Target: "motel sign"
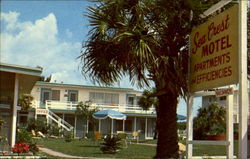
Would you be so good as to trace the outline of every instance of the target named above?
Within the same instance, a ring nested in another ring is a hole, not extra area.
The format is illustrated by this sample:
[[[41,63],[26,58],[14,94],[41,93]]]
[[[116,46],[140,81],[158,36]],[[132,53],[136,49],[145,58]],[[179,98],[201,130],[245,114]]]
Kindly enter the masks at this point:
[[[236,5],[217,16],[209,20],[205,23],[192,30],[191,37],[191,50],[190,79],[191,84],[190,88],[191,92],[193,92],[208,89],[238,83],[238,27],[237,22],[238,16],[238,6]]]

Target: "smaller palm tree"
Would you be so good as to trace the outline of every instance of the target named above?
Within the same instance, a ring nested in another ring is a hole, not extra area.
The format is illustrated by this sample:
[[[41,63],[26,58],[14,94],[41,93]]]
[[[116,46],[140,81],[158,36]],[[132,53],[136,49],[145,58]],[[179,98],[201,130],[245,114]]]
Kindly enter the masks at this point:
[[[76,108],[75,114],[78,116],[79,116],[86,120],[87,123],[85,124],[88,124],[88,122],[92,123],[92,124],[95,128],[96,122],[97,124],[97,119],[93,118],[92,114],[98,111],[100,111],[96,108],[91,108],[91,103],[92,105],[91,101],[89,101],[81,102],[83,101],[79,102]]]
[[[29,94],[22,94],[19,98],[18,104],[19,104],[20,107],[21,105],[21,109],[26,111],[32,107],[32,102],[34,99],[34,97]]]
[[[138,102],[139,106],[143,108],[144,110],[148,110],[150,107],[154,106],[157,114],[158,114],[159,109],[159,105],[158,98],[156,98],[154,94],[156,93],[156,91],[154,87],[153,89],[149,90],[144,90],[143,93]],[[154,134],[154,139],[157,139],[158,133],[158,119],[156,119],[156,122]]]

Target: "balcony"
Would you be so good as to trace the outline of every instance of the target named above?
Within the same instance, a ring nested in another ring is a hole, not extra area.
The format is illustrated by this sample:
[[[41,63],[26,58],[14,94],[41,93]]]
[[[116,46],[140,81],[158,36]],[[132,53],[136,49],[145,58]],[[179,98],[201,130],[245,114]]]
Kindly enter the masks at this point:
[[[106,104],[101,104],[93,103],[90,107],[90,109],[98,108],[96,109],[101,110],[109,109],[118,111],[124,113],[131,113],[148,114],[155,114],[156,112],[154,108],[155,107],[152,107],[148,110],[144,110],[140,107],[137,105],[118,104],[114,104],[110,105]],[[37,108],[55,109],[64,110],[76,110],[77,104],[79,103],[73,102],[63,102],[48,100],[46,100],[45,104],[41,105],[39,101],[35,101],[34,103],[34,107]]]

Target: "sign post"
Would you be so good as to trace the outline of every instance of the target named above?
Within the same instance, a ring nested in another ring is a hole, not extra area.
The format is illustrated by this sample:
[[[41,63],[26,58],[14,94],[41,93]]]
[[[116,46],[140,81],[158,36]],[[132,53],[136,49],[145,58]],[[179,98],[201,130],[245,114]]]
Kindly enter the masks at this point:
[[[248,142],[247,135],[247,120],[249,103],[248,100],[248,95],[247,74],[247,1],[245,0],[240,0],[239,3],[239,22],[238,20],[239,26],[239,37],[240,35],[239,42],[239,67],[240,65],[239,72],[239,147],[238,158],[242,159],[246,159],[247,157],[247,140]]]
[[[191,34],[191,46],[190,50],[191,54],[190,71],[190,92],[193,93],[199,91],[240,83],[239,84],[239,147],[238,158],[247,159],[247,122],[249,102],[248,95],[247,70],[247,0],[238,0],[239,4],[233,6],[211,19],[207,22],[194,29]],[[187,158],[192,158],[192,144],[207,144],[216,143],[209,141],[205,142],[197,141],[192,141],[192,131],[191,133],[192,125],[192,113],[189,111],[192,110],[192,97],[189,97],[188,104],[188,121],[187,128],[188,126],[187,149]],[[215,144],[227,145],[227,157],[231,158],[233,154],[233,138],[232,136],[233,128],[229,125],[227,127],[227,142],[218,142]],[[219,91],[217,95],[224,94],[228,95],[227,104],[228,102],[227,115],[227,124],[232,124],[233,119],[232,116],[232,108],[233,98],[229,89]],[[219,8],[213,7],[209,11],[210,14],[230,2],[220,1],[218,4]]]

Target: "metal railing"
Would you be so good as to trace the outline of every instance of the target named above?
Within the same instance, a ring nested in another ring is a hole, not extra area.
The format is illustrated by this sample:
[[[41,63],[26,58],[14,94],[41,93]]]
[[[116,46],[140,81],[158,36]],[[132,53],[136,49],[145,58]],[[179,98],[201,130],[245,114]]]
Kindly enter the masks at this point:
[[[111,104],[93,103],[90,107],[90,109],[92,109],[96,108],[100,110],[109,109],[114,110],[125,113],[127,112],[127,113],[131,112],[132,113],[143,113],[150,114],[155,113],[155,108],[153,107],[149,108],[149,110],[144,110],[140,107],[137,105],[119,104]],[[45,105],[42,107],[44,108],[49,109],[53,109],[70,110],[76,110],[77,104],[79,103],[73,102],[62,102],[58,101],[46,100]],[[36,106],[34,107],[38,108],[40,107],[41,109],[41,105],[39,101],[36,101],[35,104]]]
[[[74,128],[74,127],[64,120],[54,113],[48,109],[47,108],[48,112],[48,114],[47,112],[48,117],[57,123],[59,127],[63,127],[64,128],[68,131],[72,131]]]

